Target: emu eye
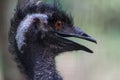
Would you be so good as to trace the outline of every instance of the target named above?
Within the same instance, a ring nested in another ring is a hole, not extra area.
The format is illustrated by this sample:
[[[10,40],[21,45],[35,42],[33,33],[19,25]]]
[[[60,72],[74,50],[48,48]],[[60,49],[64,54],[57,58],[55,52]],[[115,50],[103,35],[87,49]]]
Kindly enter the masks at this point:
[[[55,29],[58,30],[62,27],[63,23],[62,21],[57,21],[55,24]]]

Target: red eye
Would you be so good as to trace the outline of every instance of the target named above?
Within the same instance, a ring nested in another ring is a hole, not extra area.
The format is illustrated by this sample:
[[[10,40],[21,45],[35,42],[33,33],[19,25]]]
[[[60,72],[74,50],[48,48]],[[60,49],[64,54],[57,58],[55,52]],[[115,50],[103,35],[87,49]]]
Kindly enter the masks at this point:
[[[57,21],[55,24],[55,29],[58,30],[62,27],[62,22],[61,21]]]

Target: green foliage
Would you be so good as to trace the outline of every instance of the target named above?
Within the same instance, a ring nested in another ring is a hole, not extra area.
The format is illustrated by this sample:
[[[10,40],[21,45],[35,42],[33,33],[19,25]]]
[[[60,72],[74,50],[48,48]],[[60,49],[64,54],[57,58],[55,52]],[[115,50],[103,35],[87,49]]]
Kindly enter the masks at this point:
[[[74,4],[74,11],[71,13],[75,14],[75,20],[76,20],[75,22],[80,25],[84,27],[86,29],[88,29],[88,27],[95,28],[99,29],[100,30],[96,32],[111,34],[112,32],[112,34],[119,30],[120,28],[120,15],[119,17],[120,12],[119,7],[120,9],[120,1],[118,0],[82,0],[78,1],[80,0],[75,0],[73,6]],[[93,30],[89,30],[87,31],[91,31]]]

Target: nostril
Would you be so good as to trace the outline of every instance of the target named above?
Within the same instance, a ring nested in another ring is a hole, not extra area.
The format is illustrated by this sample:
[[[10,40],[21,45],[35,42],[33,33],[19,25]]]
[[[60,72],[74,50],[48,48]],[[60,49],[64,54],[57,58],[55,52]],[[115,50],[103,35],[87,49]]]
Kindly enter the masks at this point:
[[[88,35],[83,33],[82,36],[87,37]]]

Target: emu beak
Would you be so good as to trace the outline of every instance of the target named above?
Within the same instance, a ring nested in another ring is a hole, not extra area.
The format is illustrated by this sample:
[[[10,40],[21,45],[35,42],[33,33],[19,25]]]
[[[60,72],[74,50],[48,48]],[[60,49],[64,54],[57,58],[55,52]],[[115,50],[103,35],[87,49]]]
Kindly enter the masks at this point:
[[[88,41],[90,41],[96,43],[98,42],[93,38],[87,34],[78,27],[73,26],[72,28],[68,28],[67,26],[66,30],[64,27],[64,30],[62,30],[58,31],[58,34],[63,37],[74,37],[84,39]],[[86,52],[93,53],[93,51],[89,49],[88,48],[83,46],[83,45],[77,43],[77,44],[78,45],[80,46],[81,50],[88,51]],[[76,44],[75,42],[72,43],[75,43]]]
[[[72,28],[62,30],[58,32],[58,34],[64,37],[75,37],[87,40],[92,42],[97,43],[97,41],[93,38],[87,34],[78,27],[73,26]]]
[[[87,40],[92,42],[97,43],[97,41],[93,38],[87,34],[79,28],[77,27],[73,27],[73,31],[69,34],[71,34],[71,37],[75,37]]]

